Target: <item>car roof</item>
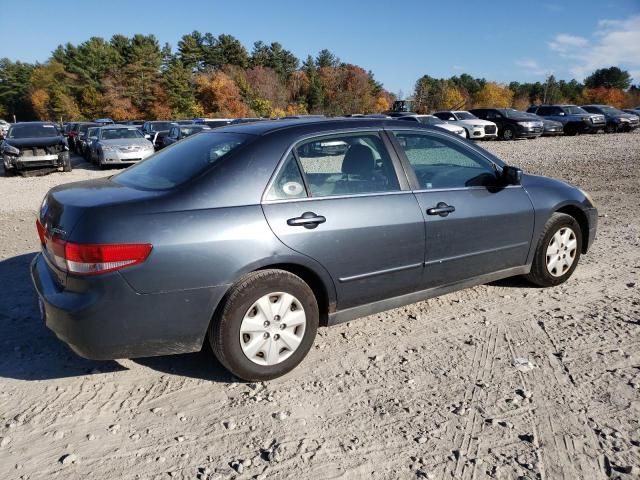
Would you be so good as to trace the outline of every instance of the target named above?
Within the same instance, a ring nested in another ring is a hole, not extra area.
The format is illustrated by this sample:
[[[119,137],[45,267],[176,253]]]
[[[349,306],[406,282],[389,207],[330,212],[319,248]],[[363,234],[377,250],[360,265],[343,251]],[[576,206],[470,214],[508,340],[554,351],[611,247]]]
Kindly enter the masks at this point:
[[[282,132],[289,131],[294,134],[307,131],[310,133],[317,133],[337,131],[350,129],[395,127],[408,128],[407,123],[403,121],[393,118],[371,118],[363,117],[337,118],[311,118],[285,119],[262,122],[238,124],[234,124],[214,129],[210,133],[222,132],[239,133],[261,136],[276,132]],[[441,131],[426,125],[416,125],[416,127],[438,132]]]
[[[12,125],[12,126],[17,125],[29,124],[33,125],[37,124],[44,125],[52,125],[57,126],[56,122],[50,121],[25,121],[21,122],[17,122],[13,124]]]
[[[98,128],[103,129],[126,129],[137,130],[134,125],[133,125],[112,124],[108,125],[98,126]]]

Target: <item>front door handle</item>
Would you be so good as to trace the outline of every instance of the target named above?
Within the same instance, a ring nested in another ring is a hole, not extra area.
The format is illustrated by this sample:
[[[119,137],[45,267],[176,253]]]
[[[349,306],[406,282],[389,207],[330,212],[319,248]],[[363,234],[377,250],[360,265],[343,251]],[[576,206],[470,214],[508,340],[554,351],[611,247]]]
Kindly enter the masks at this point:
[[[440,202],[434,207],[430,208],[426,211],[428,215],[438,215],[442,217],[446,217],[451,213],[455,211],[455,207],[448,205],[444,202]]]
[[[287,220],[287,224],[290,226],[303,226],[308,229],[312,229],[316,228],[320,224],[326,222],[326,218],[322,215],[318,215],[312,212],[304,212],[300,217],[292,218]]]

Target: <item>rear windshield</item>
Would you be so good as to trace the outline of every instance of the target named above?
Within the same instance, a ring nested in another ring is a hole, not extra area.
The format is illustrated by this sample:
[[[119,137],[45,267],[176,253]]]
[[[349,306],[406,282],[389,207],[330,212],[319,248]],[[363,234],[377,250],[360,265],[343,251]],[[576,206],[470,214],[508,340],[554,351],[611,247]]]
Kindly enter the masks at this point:
[[[145,160],[130,167],[113,178],[116,182],[136,188],[156,190],[164,190],[173,188],[195,177],[214,164],[221,158],[241,145],[247,143],[252,136],[234,133],[208,133],[200,135],[195,135],[166,149],[162,150]]]
[[[175,125],[174,123],[170,122],[162,122],[160,123],[151,123],[149,124],[150,128],[150,130],[155,132],[158,131],[166,131],[170,130],[171,127]]]
[[[27,138],[31,138],[54,137],[59,135],[58,131],[55,125],[51,124],[25,124],[23,125],[15,125],[10,128],[8,132],[7,138],[14,139]]]

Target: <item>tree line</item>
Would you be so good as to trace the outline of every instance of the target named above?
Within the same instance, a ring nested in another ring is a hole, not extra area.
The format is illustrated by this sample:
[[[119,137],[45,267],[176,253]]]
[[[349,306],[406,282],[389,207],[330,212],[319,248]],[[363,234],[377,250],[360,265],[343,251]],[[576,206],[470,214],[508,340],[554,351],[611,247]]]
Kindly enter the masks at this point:
[[[195,31],[182,36],[174,50],[168,43],[161,46],[154,35],[115,35],[109,40],[93,37],[77,46],[69,43],[57,47],[46,62],[34,64],[0,58],[0,117],[21,120],[43,119],[52,120],[90,119],[107,116],[116,120],[137,119],[171,119],[201,117],[275,117],[298,114],[316,114],[337,115],[381,112],[389,109],[395,98],[370,72],[359,66],[343,62],[329,50],[322,50],[314,57],[310,55],[302,61],[279,43],[255,42],[249,52],[236,37]],[[567,82],[550,77],[543,83],[512,83],[504,85],[463,74],[446,79],[437,79],[426,75],[417,80],[412,97],[417,111],[424,112],[440,109],[491,106],[526,108],[530,103],[565,101],[576,103],[591,101],[624,106],[639,103],[637,86],[630,87],[629,73],[613,68],[595,72],[583,84],[573,80]]]
[[[568,81],[556,79],[554,75],[549,75],[544,82],[527,83],[513,82],[502,84],[464,74],[446,79],[438,79],[425,75],[417,80],[413,97],[413,108],[420,113],[438,110],[491,107],[525,110],[528,106],[536,104],[608,104],[620,108],[640,106],[640,85],[632,85],[630,73],[614,66],[597,70],[580,82],[574,79]]]

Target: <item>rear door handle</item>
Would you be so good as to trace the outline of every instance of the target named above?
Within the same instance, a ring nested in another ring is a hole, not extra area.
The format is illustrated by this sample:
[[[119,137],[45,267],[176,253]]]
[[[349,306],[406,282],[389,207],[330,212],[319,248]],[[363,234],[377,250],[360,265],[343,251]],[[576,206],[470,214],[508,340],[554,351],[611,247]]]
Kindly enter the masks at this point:
[[[320,224],[326,222],[326,218],[322,215],[318,215],[312,212],[304,212],[300,217],[292,218],[287,220],[287,224],[290,226],[303,226],[308,229],[316,228]]]
[[[431,208],[427,209],[426,213],[429,215],[438,215],[442,217],[446,217],[447,216],[455,211],[455,207],[448,205],[444,202],[439,202],[436,206]]]

